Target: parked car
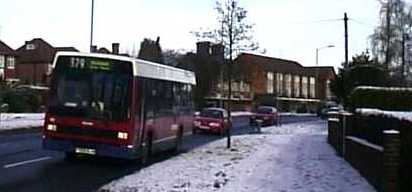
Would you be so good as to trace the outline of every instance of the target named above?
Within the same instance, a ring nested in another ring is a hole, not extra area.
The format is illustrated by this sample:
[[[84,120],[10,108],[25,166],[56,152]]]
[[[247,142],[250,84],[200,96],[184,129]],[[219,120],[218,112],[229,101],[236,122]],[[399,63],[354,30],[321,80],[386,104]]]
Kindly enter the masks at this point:
[[[331,106],[333,107],[325,108],[321,109],[321,110],[319,115],[321,119],[326,119],[328,117],[329,113],[331,113],[343,111],[343,107],[341,106]]]
[[[256,125],[257,121],[257,120],[261,120],[263,125],[273,125],[278,123],[279,119],[278,112],[276,108],[275,107],[267,106],[261,106],[257,108],[255,113],[251,116],[250,120],[250,124],[252,125]]]
[[[217,133],[221,135],[225,134],[226,130],[231,128],[231,120],[229,119],[227,110],[220,108],[205,108],[197,114],[195,114],[195,116],[193,124],[193,133],[195,134],[200,130],[209,132],[213,133]]]

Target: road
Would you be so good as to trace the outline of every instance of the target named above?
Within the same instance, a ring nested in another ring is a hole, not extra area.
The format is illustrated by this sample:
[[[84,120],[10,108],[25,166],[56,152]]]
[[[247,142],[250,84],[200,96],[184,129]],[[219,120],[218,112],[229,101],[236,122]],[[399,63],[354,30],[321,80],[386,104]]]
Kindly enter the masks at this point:
[[[42,150],[41,145],[41,133],[33,131],[24,132],[0,134],[0,192],[21,192],[25,191],[38,192],[70,192],[74,191],[85,192],[94,191],[103,185],[113,180],[141,169],[144,166],[136,161],[123,161],[104,158],[86,158],[73,162],[69,162],[64,159],[64,153]],[[206,134],[198,134],[189,136],[184,138],[183,152],[200,146],[207,143],[222,137]],[[248,125],[249,120],[243,117],[234,119],[234,127],[232,133],[234,135],[250,133],[251,129]],[[297,122],[317,120],[317,117],[298,117],[286,116],[282,118],[282,124]],[[148,165],[166,160],[176,154],[172,152],[165,152],[154,156]]]

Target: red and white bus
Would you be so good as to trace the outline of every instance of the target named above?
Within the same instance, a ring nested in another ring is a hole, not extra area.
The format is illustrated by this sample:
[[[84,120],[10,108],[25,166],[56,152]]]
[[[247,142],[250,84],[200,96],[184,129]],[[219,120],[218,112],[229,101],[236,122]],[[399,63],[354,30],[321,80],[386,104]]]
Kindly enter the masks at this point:
[[[47,111],[43,131],[43,149],[64,151],[69,159],[79,154],[85,154],[130,159],[140,157],[144,159],[148,157],[152,151],[168,148],[179,148],[184,135],[191,133],[193,118],[192,88],[196,83],[194,73],[176,68],[133,58],[106,54],[67,52],[58,52],[54,61]]]

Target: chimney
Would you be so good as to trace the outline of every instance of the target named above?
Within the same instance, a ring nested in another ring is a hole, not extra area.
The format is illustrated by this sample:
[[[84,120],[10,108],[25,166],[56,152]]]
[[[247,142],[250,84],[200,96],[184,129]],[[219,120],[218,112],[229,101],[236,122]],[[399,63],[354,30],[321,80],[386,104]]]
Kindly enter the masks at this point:
[[[92,53],[96,53],[97,51],[97,46],[96,45],[92,45],[90,49],[91,54]]]
[[[212,48],[212,56],[219,62],[223,63],[224,57],[224,51],[225,47],[221,44],[213,44],[211,50]]]
[[[156,40],[156,44],[159,45],[161,44],[159,44],[160,42],[160,37],[158,36]]]
[[[196,43],[197,47],[197,55],[201,57],[209,57],[211,53],[210,42],[206,41],[202,42],[198,42]]]
[[[112,54],[114,54],[118,55],[119,54],[119,50],[120,44],[118,43],[112,43]]]

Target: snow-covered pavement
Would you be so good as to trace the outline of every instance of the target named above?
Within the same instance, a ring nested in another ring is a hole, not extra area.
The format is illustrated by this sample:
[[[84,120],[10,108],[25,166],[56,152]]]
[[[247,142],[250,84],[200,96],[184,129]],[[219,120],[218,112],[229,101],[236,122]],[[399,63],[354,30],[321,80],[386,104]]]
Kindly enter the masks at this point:
[[[43,125],[44,121],[45,114],[43,113],[3,113],[1,114],[0,115],[0,131],[26,128],[39,127]]]
[[[133,174],[112,182],[102,187],[100,191],[131,192],[161,192],[165,191],[176,192],[207,192],[211,191],[244,192],[330,192],[339,191],[364,192],[375,191],[348,163],[336,156],[334,151],[326,142],[326,123],[322,121],[309,122],[285,125],[280,127],[273,127],[263,128],[263,133],[237,136],[233,137],[231,150],[225,148],[226,140],[222,139],[159,163],[154,164]]]

